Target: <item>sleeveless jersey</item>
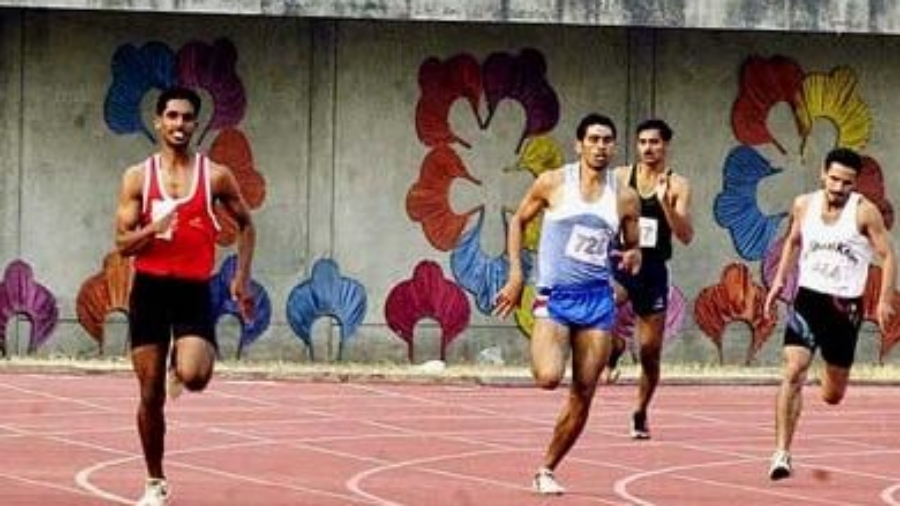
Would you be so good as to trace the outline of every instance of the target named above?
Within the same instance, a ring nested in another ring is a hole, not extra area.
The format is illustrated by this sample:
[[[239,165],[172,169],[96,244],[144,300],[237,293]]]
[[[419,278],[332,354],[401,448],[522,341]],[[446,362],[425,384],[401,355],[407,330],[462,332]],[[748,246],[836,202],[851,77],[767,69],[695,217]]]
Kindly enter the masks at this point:
[[[537,288],[575,287],[595,285],[610,281],[610,265],[608,254],[618,233],[619,223],[614,175],[608,172],[602,195],[594,202],[585,202],[581,194],[579,180],[579,165],[575,163],[564,166],[563,196],[557,207],[544,211],[538,254]]]
[[[824,191],[820,190],[812,194],[805,214],[800,225],[802,238],[800,257],[799,285],[821,293],[848,298],[858,297],[863,294],[868,273],[868,268],[873,256],[873,251],[866,237],[860,233],[857,221],[857,214],[862,195],[855,193],[851,194],[835,222],[830,224],[823,223],[822,212],[826,197]]]
[[[661,204],[655,194],[645,198],[639,191],[637,183],[637,165],[632,165],[628,185],[638,193],[640,204],[640,216],[639,221],[641,253],[643,261],[652,260],[666,261],[670,259],[672,254],[672,231]],[[666,176],[671,176],[671,170],[667,169]]]
[[[208,158],[200,154],[196,155],[191,187],[184,197],[176,199],[167,195],[161,180],[161,157],[156,153],[145,162],[143,196],[140,220],[141,227],[153,222],[153,216],[159,213],[161,209],[174,207],[175,217],[173,227],[165,233],[157,235],[149,246],[137,255],[134,262],[135,271],[147,274],[193,280],[207,280],[211,275],[214,263],[216,238],[219,226],[213,213],[208,164]]]

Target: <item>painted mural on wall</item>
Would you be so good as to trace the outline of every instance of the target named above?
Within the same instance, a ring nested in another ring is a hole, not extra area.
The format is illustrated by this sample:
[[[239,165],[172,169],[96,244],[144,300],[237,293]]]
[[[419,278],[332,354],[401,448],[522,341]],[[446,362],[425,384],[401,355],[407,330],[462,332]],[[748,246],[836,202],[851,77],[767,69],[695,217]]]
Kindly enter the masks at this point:
[[[90,277],[82,283],[76,298],[76,312],[79,323],[92,338],[98,342],[100,354],[103,353],[105,341],[104,328],[104,323],[108,315],[112,312],[120,312],[127,315],[129,295],[131,288],[133,272],[131,258],[126,258],[114,251],[105,256],[101,270]]]
[[[893,207],[886,195],[883,176],[879,163],[864,151],[874,129],[870,108],[860,94],[858,77],[850,67],[838,66],[827,72],[807,72],[795,61],[783,55],[770,57],[752,56],[746,59],[741,69],[739,90],[731,114],[732,131],[740,144],[730,151],[723,164],[723,185],[715,200],[713,210],[717,223],[727,231],[739,256],[746,261],[761,263],[761,281],[755,281],[747,265],[735,263],[724,267],[719,284],[703,289],[695,302],[695,321],[716,345],[721,357],[721,341],[725,325],[734,321],[746,322],[753,328],[753,338],[745,361],[749,363],[774,330],[775,322],[763,319],[761,300],[776,268],[781,251],[782,238],[778,236],[789,214],[790,202],[784,202],[782,210],[768,215],[761,210],[758,192],[760,184],[765,178],[778,178],[786,169],[764,155],[764,148],[770,146],[783,155],[795,153],[805,160],[809,141],[815,122],[824,120],[834,126],[836,132],[835,147],[853,148],[863,155],[864,167],[860,174],[858,190],[875,203],[884,214],[889,229],[893,223]],[[778,104],[787,104],[794,118],[796,137],[792,139],[777,138],[768,128],[768,115]],[[791,303],[796,289],[796,271],[790,277],[781,297],[782,302]],[[882,336],[881,359],[897,339],[892,330],[889,336]],[[878,294],[867,289],[865,297],[869,300]],[[820,170],[819,161],[810,161],[814,171]]]
[[[749,267],[739,263],[731,263],[725,267],[717,284],[702,289],[695,300],[695,318],[700,329],[712,339],[717,351],[719,362],[723,362],[723,340],[726,326],[733,322],[743,322],[752,329],[752,338],[745,355],[745,364],[749,364],[774,331],[776,321],[774,317],[766,318],[762,312],[766,296],[766,288],[754,281]]]
[[[319,259],[314,264],[311,277],[301,282],[291,290],[286,305],[287,319],[293,331],[306,346],[310,360],[316,360],[312,339],[312,328],[315,321],[322,317],[331,317],[340,325],[339,346],[336,359],[342,360],[345,347],[365,318],[368,304],[368,299],[364,286],[356,280],[343,276],[337,263],[330,259]]]
[[[468,327],[471,313],[469,302],[464,292],[456,283],[446,278],[440,265],[435,262],[426,260],[421,262],[415,267],[412,277],[397,284],[389,291],[385,304],[385,316],[389,328],[407,344],[409,362],[414,361],[414,330],[417,323],[425,318],[435,320],[441,329],[440,348],[440,360],[446,360],[446,347]]]
[[[457,152],[479,148],[453,131],[449,119],[450,109],[459,99],[467,102],[480,130],[489,129],[502,100],[517,101],[526,115],[516,144],[508,147],[517,160],[503,171],[527,171],[534,175],[563,164],[562,150],[548,134],[557,126],[560,115],[559,99],[547,76],[546,62],[542,52],[527,47],[518,53],[494,52],[481,62],[473,55],[462,53],[444,59],[428,58],[419,66],[418,77],[420,95],[416,109],[415,125],[419,141],[429,149],[421,164],[419,176],[407,193],[406,208],[410,218],[421,225],[425,237],[436,250],[450,253],[451,270],[457,284],[473,295],[477,310],[489,316],[494,299],[508,276],[508,261],[505,254],[490,257],[481,246],[485,219],[505,220],[513,203],[506,203],[498,216],[488,215],[484,204],[460,213],[455,212],[450,201],[450,187],[458,181],[478,185],[483,184],[466,166]],[[530,270],[539,228],[533,225],[526,234],[524,264]],[[408,289],[426,286],[413,284]]]
[[[58,322],[59,312],[55,297],[49,289],[35,280],[32,268],[29,264],[21,260],[16,260],[9,263],[4,270],[3,279],[0,283],[0,352],[7,357],[7,339],[6,332],[9,321],[16,316],[24,317],[31,325],[27,349],[27,353],[33,353],[47,341]]]
[[[244,319],[236,302],[232,298],[230,292],[230,284],[235,275],[237,268],[237,255],[229,255],[222,263],[219,269],[210,280],[210,290],[211,310],[213,314],[213,321],[218,322],[222,317],[227,315],[233,317],[241,323],[241,330],[235,358],[240,359],[244,351],[248,347],[262,335],[270,324],[272,308],[268,294],[263,287],[256,280],[250,279],[250,295],[253,302],[252,317],[249,321]]]
[[[201,41],[190,41],[176,51],[160,41],[148,42],[139,47],[132,44],[123,44],[114,52],[111,63],[112,78],[104,102],[104,120],[113,133],[121,135],[141,135],[153,146],[157,140],[144,118],[154,115],[143,104],[149,93],[180,85],[206,93],[211,101],[202,109],[212,111],[205,125],[201,125],[200,133],[197,143],[202,148],[208,137],[214,137],[206,151],[210,158],[232,170],[245,200],[251,209],[258,209],[266,199],[265,180],[255,167],[251,144],[239,127],[248,106],[242,81],[236,70],[237,51],[230,39],[220,38],[211,44]],[[104,261],[103,270],[83,282],[76,301],[76,310],[80,324],[99,344],[103,343],[103,323],[109,311],[121,311],[127,314],[127,302],[130,291],[131,266],[129,260],[110,252]],[[265,331],[270,321],[271,307],[266,289],[251,279],[251,290],[257,315],[250,321],[244,321],[227,295],[227,282],[223,277],[234,273],[234,259],[230,257],[224,260],[213,280],[213,313],[216,320],[226,314],[234,315],[241,323],[241,336],[238,345],[238,355]],[[216,241],[223,246],[235,243],[236,226],[216,204],[215,213],[222,228]]]

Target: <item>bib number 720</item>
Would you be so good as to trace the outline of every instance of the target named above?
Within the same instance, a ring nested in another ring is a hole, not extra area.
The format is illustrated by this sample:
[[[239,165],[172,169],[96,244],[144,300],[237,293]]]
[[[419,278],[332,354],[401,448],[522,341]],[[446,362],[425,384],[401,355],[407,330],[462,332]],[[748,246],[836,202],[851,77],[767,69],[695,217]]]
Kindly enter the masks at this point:
[[[594,229],[579,225],[575,225],[570,236],[565,250],[567,256],[576,260],[593,265],[601,266],[607,264],[608,251],[610,236],[606,231],[599,229]]]

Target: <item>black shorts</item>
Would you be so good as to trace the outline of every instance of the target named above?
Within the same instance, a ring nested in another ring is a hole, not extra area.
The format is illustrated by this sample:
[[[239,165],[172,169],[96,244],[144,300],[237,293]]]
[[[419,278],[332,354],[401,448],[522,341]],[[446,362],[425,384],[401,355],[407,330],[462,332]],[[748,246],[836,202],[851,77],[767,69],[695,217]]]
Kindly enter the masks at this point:
[[[217,346],[211,304],[210,282],[153,276],[136,272],[130,296],[129,327],[131,348],[149,344],[158,344],[167,345],[171,339],[189,335],[198,336]]]
[[[814,353],[816,349],[820,349],[823,360],[828,364],[844,368],[850,368],[854,361],[858,336],[862,321],[862,298],[843,298],[825,294],[801,287],[798,291],[789,314],[784,336],[784,346],[793,345],[805,347]]]
[[[665,261],[648,261],[642,263],[639,271],[635,276],[621,270],[615,270],[615,280],[626,290],[633,309],[637,315],[642,316],[666,312],[668,306],[669,276],[667,265]]]

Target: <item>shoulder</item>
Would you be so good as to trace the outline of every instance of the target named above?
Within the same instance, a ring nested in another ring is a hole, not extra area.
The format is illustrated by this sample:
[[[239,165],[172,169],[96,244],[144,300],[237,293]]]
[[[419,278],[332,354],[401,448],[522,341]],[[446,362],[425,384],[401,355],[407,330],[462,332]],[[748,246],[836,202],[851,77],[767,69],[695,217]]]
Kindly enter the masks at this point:
[[[801,194],[795,197],[792,204],[792,213],[796,219],[803,216],[813,200],[819,193],[818,191]]]
[[[690,183],[688,178],[676,172],[672,171],[669,175],[669,183],[674,189],[679,190],[688,191],[690,187]]]
[[[881,211],[875,203],[860,193],[858,198],[859,200],[857,211],[857,215],[862,222],[867,223],[874,220],[883,221],[883,217]]]
[[[548,188],[552,188],[561,185],[565,178],[565,171],[567,166],[563,166],[558,168],[542,172],[535,181],[535,186],[539,186]]]
[[[222,197],[228,195],[232,195],[239,192],[238,184],[233,172],[228,166],[218,163],[206,156],[207,176],[210,184],[211,192],[214,196]]]
[[[234,177],[233,171],[226,165],[217,162],[205,155],[204,156],[206,161],[207,173],[212,182],[223,180],[233,179]]]
[[[619,201],[628,204],[632,204],[639,205],[640,198],[637,192],[633,187],[625,185],[619,185],[616,189],[616,194]]]
[[[146,166],[144,162],[129,166],[122,172],[122,185],[130,188],[132,187],[140,189],[143,184],[146,171]]]
[[[140,163],[134,164],[125,168],[123,175],[126,177],[133,177],[138,176],[143,177],[146,171],[146,165],[145,161]]]
[[[210,176],[221,176],[225,172],[230,172],[230,169],[226,166],[222,164],[217,162],[205,154],[201,154],[198,156],[202,156],[206,164],[207,170]]]

